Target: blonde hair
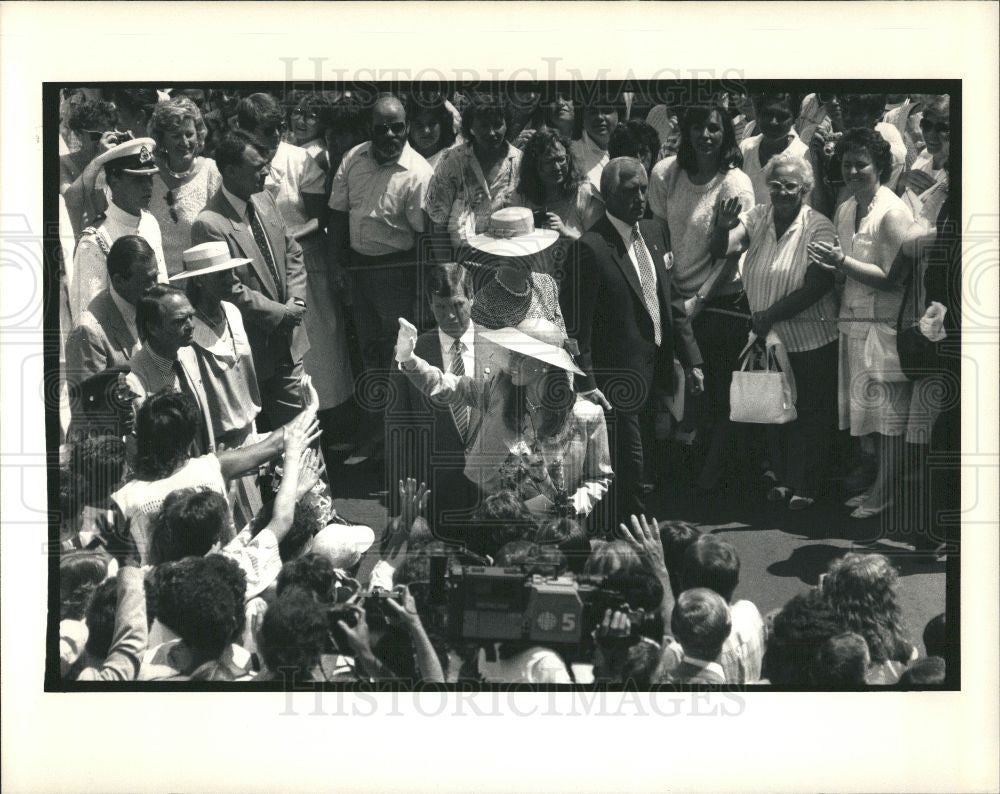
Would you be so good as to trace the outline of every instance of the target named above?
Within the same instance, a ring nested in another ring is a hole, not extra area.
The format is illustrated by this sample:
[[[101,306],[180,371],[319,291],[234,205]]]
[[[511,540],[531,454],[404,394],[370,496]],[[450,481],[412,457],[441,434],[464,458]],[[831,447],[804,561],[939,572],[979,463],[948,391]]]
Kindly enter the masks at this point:
[[[201,153],[207,136],[207,129],[200,111],[195,103],[187,97],[182,96],[156,104],[153,109],[149,125],[149,134],[156,142],[158,149],[162,149],[165,144],[165,138],[168,133],[176,131],[188,120],[193,121],[198,140],[196,155]]]

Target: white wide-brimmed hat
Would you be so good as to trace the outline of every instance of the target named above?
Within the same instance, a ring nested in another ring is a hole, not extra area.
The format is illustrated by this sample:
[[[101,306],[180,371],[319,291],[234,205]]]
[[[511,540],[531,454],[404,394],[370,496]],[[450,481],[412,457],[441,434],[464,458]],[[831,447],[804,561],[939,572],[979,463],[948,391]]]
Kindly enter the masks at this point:
[[[468,244],[475,249],[494,256],[517,257],[534,255],[548,248],[558,240],[559,234],[555,230],[534,228],[534,215],[530,209],[522,207],[510,207],[495,211],[491,216],[486,233],[473,236],[468,239]]]
[[[375,538],[373,530],[369,526],[337,523],[331,523],[313,537],[310,552],[324,557],[330,561],[334,568],[347,569],[357,564],[363,554],[373,545]]]
[[[159,170],[153,155],[157,144],[153,138],[136,138],[119,144],[97,156],[94,161],[95,166],[106,166],[112,163],[124,173],[143,176],[156,174]]]
[[[523,319],[517,326],[479,332],[480,336],[496,346],[540,361],[549,365],[558,367],[581,376],[585,374],[574,362],[569,351],[576,348],[575,342],[569,340],[559,327],[547,320],[540,318]]]
[[[235,258],[231,257],[228,246],[224,241],[210,241],[186,249],[183,253],[183,259],[184,271],[170,277],[169,281],[174,282],[222,271],[248,264],[252,261],[246,258]]]

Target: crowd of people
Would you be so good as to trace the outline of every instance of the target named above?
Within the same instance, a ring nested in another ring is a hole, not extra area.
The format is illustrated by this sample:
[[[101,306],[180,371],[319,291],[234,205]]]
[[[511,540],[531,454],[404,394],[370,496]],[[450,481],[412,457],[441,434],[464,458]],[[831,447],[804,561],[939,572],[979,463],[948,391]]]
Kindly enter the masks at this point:
[[[276,91],[267,88],[74,88],[61,91],[60,174],[62,431],[60,664],[64,680],[357,681],[744,684],[833,689],[941,684],[950,658],[942,613],[926,627],[923,654],[904,631],[895,568],[881,555],[850,552],[832,561],[817,585],[768,615],[736,595],[741,565],[733,544],[684,520],[656,521],[647,509],[664,487],[663,451],[686,446],[696,467],[691,488],[711,501],[741,464],[759,484],[762,498],[796,512],[838,498],[858,521],[888,514],[919,493],[922,508],[908,515],[918,559],[932,562],[958,552],[958,534],[936,520],[958,508],[957,475],[927,477],[934,456],[957,455],[960,303],[948,95],[718,93],[706,101],[668,105],[640,92],[536,90]],[[474,632],[441,576],[464,568],[515,578],[523,589],[547,581],[596,593],[573,645]],[[337,513],[326,465],[350,454],[380,463],[391,519],[378,533]],[[795,401],[792,421],[755,426],[731,421],[733,372],[778,360]],[[846,477],[833,478],[834,448],[848,449]]]

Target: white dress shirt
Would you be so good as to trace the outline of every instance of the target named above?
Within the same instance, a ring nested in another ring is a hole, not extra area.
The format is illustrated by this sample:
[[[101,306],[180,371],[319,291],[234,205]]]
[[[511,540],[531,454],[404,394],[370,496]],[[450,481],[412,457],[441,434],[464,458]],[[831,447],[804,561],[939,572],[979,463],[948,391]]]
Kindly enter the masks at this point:
[[[637,257],[632,239],[632,227],[609,213],[606,213],[607,217],[622,239],[626,246],[626,250],[641,284],[642,278]],[[657,286],[657,279],[655,267],[653,264],[653,258],[640,233],[639,242],[645,250],[648,260],[653,267],[652,273],[654,286]]]
[[[609,161],[609,155],[606,149],[601,149],[584,130],[581,139],[571,142],[571,150],[580,170],[592,183],[599,191],[602,172]]]
[[[459,339],[464,345],[462,356],[465,373],[471,377],[475,377],[475,355],[474,351],[475,335],[474,325],[470,322],[466,330]],[[450,373],[453,359],[452,349],[455,339],[438,328],[439,339],[442,353],[443,371]]]

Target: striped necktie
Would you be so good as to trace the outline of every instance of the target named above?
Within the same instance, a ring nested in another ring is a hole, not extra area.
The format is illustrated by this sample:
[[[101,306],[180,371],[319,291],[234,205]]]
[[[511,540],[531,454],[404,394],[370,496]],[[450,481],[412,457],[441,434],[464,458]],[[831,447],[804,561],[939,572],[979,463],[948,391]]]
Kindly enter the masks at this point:
[[[471,409],[467,406],[450,404],[450,409],[459,432],[463,443],[467,443]],[[451,374],[461,377],[466,375],[462,354],[465,350],[465,346],[460,339],[456,339],[451,348],[452,359],[450,369]]]
[[[277,297],[279,301],[284,299],[282,284],[264,228],[252,202],[248,201],[246,207],[248,223],[257,246],[260,250],[268,269],[275,283]]]
[[[654,327],[654,341],[657,346],[661,345],[662,338],[660,308],[657,294],[654,269],[648,251],[640,234],[638,224],[632,226],[631,243],[636,257],[644,301]]]

